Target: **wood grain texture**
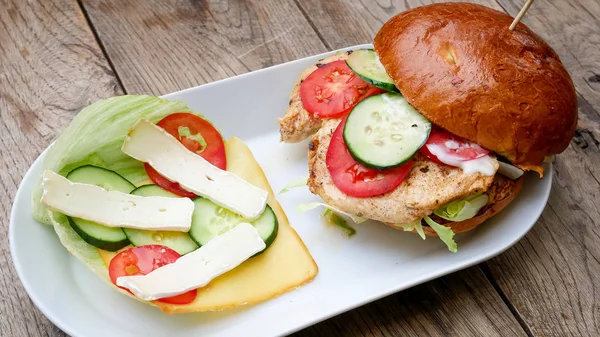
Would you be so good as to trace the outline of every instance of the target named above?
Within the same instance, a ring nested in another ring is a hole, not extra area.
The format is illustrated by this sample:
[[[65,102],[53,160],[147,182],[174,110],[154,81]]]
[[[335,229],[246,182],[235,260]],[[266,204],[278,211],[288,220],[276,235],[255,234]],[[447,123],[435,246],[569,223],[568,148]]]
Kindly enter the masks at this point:
[[[373,39],[380,28],[389,18],[404,10],[427,4],[447,1],[407,0],[378,1],[368,0],[297,0],[298,5],[302,10],[329,49],[335,49],[365,43],[372,43]],[[480,0],[470,1],[465,2],[475,2],[499,10],[503,9],[493,0]]]
[[[512,315],[508,316],[496,314],[487,321],[483,320],[477,325],[471,325],[474,314],[487,312],[492,305],[508,312],[507,308],[486,279],[476,282],[481,288],[482,293],[463,292],[459,287],[448,287],[449,296],[454,296],[453,291],[461,292],[463,297],[452,299],[451,302],[460,301],[459,309],[449,310],[447,298],[440,298],[441,288],[448,284],[461,284],[482,274],[480,270],[470,270],[453,274],[444,278],[443,285],[436,281],[411,290],[409,294],[402,293],[364,307],[360,309],[333,319],[323,324],[323,329],[319,325],[305,330],[309,333],[325,331],[333,333],[330,326],[354,320],[358,312],[369,317],[368,323],[354,329],[347,329],[343,335],[351,335],[351,331],[361,331],[361,335],[381,335],[368,330],[375,328],[392,326],[397,329],[389,330],[382,335],[441,335],[452,329],[458,329],[449,335],[490,335],[497,334],[496,326],[489,324],[493,321],[508,327],[514,324],[513,328],[524,333]],[[298,1],[297,2],[329,50],[353,45],[372,42],[373,38],[381,26],[392,16],[403,10],[430,3],[433,1],[402,1],[382,2],[343,0],[336,1],[320,0]],[[415,326],[435,327],[440,318],[434,312],[443,312],[448,320],[440,330],[414,330]],[[411,313],[418,297],[431,299],[412,316]],[[484,4],[495,9],[503,10],[495,1],[471,1]],[[485,304],[476,300],[470,300],[471,296],[490,299],[489,303]],[[390,306],[401,312],[405,311],[404,315],[390,314]],[[516,334],[504,331],[500,335],[509,335]]]
[[[318,36],[293,1],[275,1],[183,2],[165,4],[131,1],[125,5],[119,1],[84,1],[84,6],[127,92],[146,92],[160,94],[232,76],[271,65],[326,51],[327,36]],[[396,315],[387,309],[391,306],[408,316],[412,306],[405,303],[406,297],[393,297],[361,309],[360,317],[366,314],[372,318],[363,324],[339,331],[340,322],[348,322],[348,316],[325,322],[301,333],[297,336],[316,334],[333,335],[368,335],[370,330],[394,322],[389,331],[404,334],[425,333],[442,334],[445,329],[455,330],[459,335],[474,334],[506,335],[502,332],[524,333],[517,322],[481,272],[464,276],[449,276],[441,282],[428,284],[415,290],[413,297],[423,296],[430,299],[420,303],[419,315],[398,322]],[[463,287],[458,296],[448,285],[468,284],[472,282],[479,284],[477,295]],[[444,305],[445,295],[434,295],[448,293],[462,300],[453,304]],[[397,8],[389,11],[389,15],[402,9]],[[357,312],[346,314],[356,318]],[[427,330],[418,324],[428,325]],[[366,38],[359,43],[369,42]],[[189,50],[198,51],[190,54]]]
[[[301,331],[296,336],[488,335],[506,336],[530,334],[537,336],[596,335],[600,329],[600,300],[596,290],[600,277],[600,232],[599,228],[600,160],[600,2],[576,0],[535,3],[523,20],[557,50],[573,77],[580,97],[580,122],[576,136],[568,150],[555,159],[556,174],[548,207],[533,230],[513,248],[482,266],[484,273],[477,267],[456,273],[383,299]],[[161,94],[228,77],[328,50],[371,41],[380,26],[390,17],[400,11],[429,1],[314,0],[218,1],[119,1],[83,0],[83,6],[127,92]],[[0,217],[3,234],[7,237],[8,217],[17,186],[30,164],[81,108],[96,99],[122,93],[114,74],[88,27],[80,9],[74,0],[33,1],[0,0],[0,200]],[[11,262],[7,238],[0,242],[0,264],[7,266],[0,273],[0,336],[64,336],[31,303],[17,278]],[[475,1],[516,15],[523,1],[517,0]],[[521,328],[508,308],[514,311],[524,322],[526,331]],[[490,278],[508,304],[504,304],[488,279]]]
[[[571,75],[577,90],[597,111],[600,106],[600,70],[599,66],[600,48],[600,1],[576,0],[574,1],[553,1],[541,4],[534,3],[522,21],[535,32],[547,41],[557,52]],[[498,0],[499,4],[511,15],[516,15],[522,5],[520,0]]]
[[[325,51],[322,41],[328,42],[327,36],[317,36],[298,8],[290,1],[243,2],[211,3],[182,3],[166,5],[151,5],[145,2],[130,2],[126,5],[107,1],[84,1],[85,8],[125,87],[128,92],[141,92],[163,93],[215,80]],[[472,321],[472,325],[459,323],[452,328],[460,334],[477,332],[495,334],[508,330],[523,332],[483,275],[479,273],[468,278],[488,287],[481,287],[479,297],[486,298],[485,304],[467,291],[460,292],[466,310],[445,311],[441,304],[443,296],[420,303],[421,311],[418,319],[422,324],[435,327],[441,314],[445,315],[446,323]],[[373,317],[371,321],[343,332],[337,331],[340,320],[322,323],[298,335],[319,333],[344,334],[356,333],[360,335],[384,322],[393,322],[397,319],[385,308],[392,305],[399,311],[410,312],[403,302],[404,297],[395,297],[361,309]],[[434,283],[418,288],[425,296],[452,291]],[[396,323],[390,330],[409,334],[418,331],[410,325],[416,323],[409,320]],[[455,284],[466,282],[461,276],[448,276],[444,282]],[[198,50],[198,53],[175,57],[177,49]],[[152,29],[153,40],[148,39],[147,29]],[[434,329],[429,333],[442,333],[443,329]],[[497,309],[490,312],[485,312],[489,306]],[[140,55],[140,49],[142,45],[147,49]],[[160,19],[160,24],[149,23]],[[171,73],[183,76],[170,77]],[[390,15],[400,9],[394,9]],[[157,58],[151,55],[163,55]]]
[[[112,72],[103,56],[76,3],[68,0],[40,1],[15,1],[0,1],[0,135],[0,220],[1,226],[0,263],[3,267],[0,273],[0,336],[62,336],[62,332],[48,321],[32,303],[18,279],[10,257],[8,237],[9,214],[14,196],[22,177],[38,155],[60,132],[80,109],[101,97],[108,97],[120,92]]]
[[[597,291],[600,278],[600,239],[599,234],[600,158],[599,149],[600,141],[600,2],[580,0],[535,3],[522,21],[548,42],[557,51],[572,77],[579,95],[579,126],[571,145],[564,153],[556,157],[553,190],[546,210],[533,230],[513,248],[483,266],[484,270],[492,278],[531,334],[539,336],[597,335],[600,330],[600,296]],[[378,2],[379,6],[375,6],[369,1],[322,1],[312,0],[299,2],[328,47],[335,48],[369,41],[388,17],[407,5],[412,7],[426,2],[420,1],[406,1]],[[496,9],[504,10],[515,17],[525,1],[500,0],[496,1],[475,1]]]
[[[600,166],[600,84],[596,76],[600,70],[600,2],[580,0],[534,3],[522,21],[543,38],[557,51],[572,77],[579,95],[579,124],[575,137],[567,150],[554,159],[555,171],[552,194],[546,209],[537,225],[516,247],[488,263],[489,272],[526,323],[533,334],[539,336],[597,336],[600,329]],[[500,4],[512,15],[517,14],[522,2],[499,0]]]
[[[452,274],[434,281],[415,287],[335,317],[323,323],[310,327],[295,334],[296,337],[309,336],[503,336],[527,336],[478,267],[473,267],[456,274]]]
[[[134,0],[130,1],[86,0],[84,6],[108,53],[128,93],[147,93],[159,95],[248,72],[272,65],[326,51],[325,47],[292,1],[267,0],[263,1],[156,1]]]

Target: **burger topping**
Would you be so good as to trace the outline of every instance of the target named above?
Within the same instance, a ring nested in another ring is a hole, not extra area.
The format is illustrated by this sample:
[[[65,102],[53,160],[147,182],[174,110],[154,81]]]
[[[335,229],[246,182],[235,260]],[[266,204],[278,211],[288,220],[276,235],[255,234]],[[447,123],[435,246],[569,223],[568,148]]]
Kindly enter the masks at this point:
[[[498,172],[503,175],[509,178],[514,180],[519,178],[520,177],[524,174],[524,171],[514,166],[504,162],[499,161],[499,167]]]
[[[456,253],[457,251],[457,245],[453,238],[455,234],[450,227],[444,226],[439,224],[434,221],[428,216],[424,217],[424,219],[427,224],[436,232],[438,236],[447,246],[450,251]]]
[[[451,202],[435,210],[434,213],[438,216],[449,221],[458,222],[472,218],[477,215],[479,211],[488,203],[489,198],[487,194],[476,194],[465,198]]]
[[[496,170],[493,159],[489,155],[488,151],[476,144],[468,141],[438,128],[432,130],[427,141],[423,147],[419,151],[428,158],[439,163],[462,168],[465,173],[480,173],[484,175],[490,176],[495,174]]]
[[[348,112],[359,102],[365,98],[382,92],[382,90],[364,81],[358,76],[347,66],[345,61],[335,61],[324,65],[313,72],[303,81],[300,87],[300,95],[304,108],[311,114],[316,117],[325,118],[330,118],[340,116]]]
[[[424,240],[426,239],[425,233],[424,233],[422,225],[421,220],[418,220],[412,223],[408,223],[394,224],[394,226],[402,228],[405,231],[416,231],[419,236]]]
[[[360,49],[351,54],[346,62],[351,69],[364,80],[368,83],[387,91],[395,92],[399,92],[395,86],[394,81],[390,78],[385,69],[372,49]]]
[[[387,93],[369,97],[354,107],[348,116],[343,133],[344,140],[353,158],[358,162],[367,167],[377,169],[385,169],[397,167],[410,160],[423,144],[427,141],[431,128],[431,123],[416,110],[399,94]]]
[[[356,230],[346,222],[346,220],[338,214],[330,209],[326,209],[323,214],[323,218],[329,223],[334,225],[344,230],[350,238],[356,234]]]
[[[328,210],[338,213],[342,214],[350,218],[355,224],[359,224],[369,220],[365,218],[360,214],[355,215],[340,210],[334,207],[324,203],[318,202],[312,202],[307,204],[303,203],[298,205],[296,210],[300,212],[304,212],[320,207],[324,207]]]
[[[351,196],[358,197],[370,197],[380,195],[393,190],[403,181],[410,171],[412,164],[412,160],[408,160],[405,164],[395,168],[384,170],[378,170],[366,167],[357,162],[350,153],[343,139],[343,132],[346,121],[345,118],[337,127],[333,134],[326,156],[326,165],[334,184],[343,192]]]

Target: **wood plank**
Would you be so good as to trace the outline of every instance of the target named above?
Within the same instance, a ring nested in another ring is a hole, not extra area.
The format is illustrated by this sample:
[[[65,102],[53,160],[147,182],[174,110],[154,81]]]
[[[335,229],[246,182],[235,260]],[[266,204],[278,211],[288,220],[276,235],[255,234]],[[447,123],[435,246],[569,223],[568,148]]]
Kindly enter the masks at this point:
[[[480,280],[482,294],[472,294],[449,288],[450,292],[457,291],[462,294],[455,299],[462,302],[460,306],[461,310],[449,310],[443,307],[447,300],[437,298],[417,313],[414,313],[414,297],[436,297],[439,293],[440,282],[455,284],[466,282],[482,272],[470,270],[456,273],[444,278],[410,290],[408,295],[401,293],[384,300],[365,306],[357,311],[366,313],[370,318],[368,323],[359,329],[365,335],[378,335],[367,330],[383,326],[389,326],[391,322],[396,321],[402,332],[395,331],[389,335],[404,335],[443,334],[448,327],[458,330],[451,335],[490,335],[496,326],[483,324],[474,327],[469,325],[474,313],[484,313],[491,304],[484,305],[476,300],[471,300],[470,295],[481,299],[484,295],[497,307],[508,312],[507,307],[487,280]],[[379,29],[390,17],[406,9],[430,3],[436,1],[393,1],[392,4],[377,5],[373,2],[345,0],[332,1],[311,0],[297,2],[329,49],[335,49],[353,45],[371,42]],[[410,330],[420,322],[425,327],[436,326],[436,318],[426,323],[422,317],[431,317],[427,314],[437,311],[444,312],[449,321],[444,329],[428,331],[424,330]],[[486,323],[499,322],[504,326],[524,332],[513,316],[498,313]],[[399,318],[397,314],[391,318],[384,314],[368,314],[372,312],[388,313],[392,311],[382,309],[394,305],[385,301],[390,301],[400,307],[399,311],[406,310],[406,314]],[[343,321],[354,320],[357,310],[331,320],[334,325]],[[473,1],[499,10],[503,10],[494,0],[487,1]],[[319,326],[305,330],[311,333],[320,330]],[[403,309],[405,304],[410,310]],[[331,323],[326,321],[328,329]]]
[[[600,276],[600,241],[598,236],[600,163],[599,147],[600,131],[600,35],[600,3],[580,0],[565,2],[536,2],[522,21],[550,43],[560,56],[572,76],[579,94],[580,110],[579,128],[569,149],[556,158],[553,190],[547,209],[534,229],[516,246],[485,265],[484,269],[497,283],[531,333],[542,336],[595,335],[600,329],[597,322],[599,297],[597,287]],[[370,41],[388,16],[403,8],[404,3],[396,2],[392,6],[366,9],[349,1],[316,1],[300,2],[329,47],[336,48]],[[525,1],[499,0],[499,4],[489,1],[483,3],[497,9],[505,9],[514,17]],[[409,5],[418,5],[421,1],[411,1]],[[351,16],[352,12],[365,14]],[[341,18],[354,18],[350,22]]]
[[[84,5],[128,93],[150,93],[159,95],[248,72],[272,65],[326,51],[325,47],[292,1],[269,0],[217,2],[194,1],[164,2],[138,0],[132,1],[91,0],[84,1]]]
[[[529,10],[523,21],[549,43],[557,51],[570,73],[580,96],[579,125],[574,139],[567,151],[556,157],[553,190],[547,207],[537,225],[517,246],[487,264],[490,274],[529,326],[534,335],[545,336],[596,336],[600,330],[599,313],[600,294],[598,286],[600,282],[600,167],[600,79],[596,75],[600,70],[600,2],[577,0],[565,2],[536,2]],[[498,1],[510,14],[515,15],[521,6],[520,1]]]
[[[332,44],[328,34],[318,37],[293,1],[233,1],[226,3],[203,3],[151,4],[140,0],[127,2],[91,0],[84,2],[84,6],[127,92],[140,92],[161,94],[212,81],[321,52],[328,49],[319,38],[333,48],[365,42],[369,40],[344,41],[341,45]],[[454,274],[439,281],[422,286],[406,295],[391,297],[359,310],[320,324],[297,335],[371,334],[378,329],[390,329],[408,334],[419,332],[441,334],[446,330],[455,331],[459,334],[480,333],[493,335],[524,334],[522,329],[480,271]],[[340,332],[349,319],[360,317],[369,317],[366,321]],[[397,7],[384,13],[387,17],[403,8]],[[305,12],[317,3],[302,3]],[[327,20],[335,23],[343,15],[339,14]],[[409,317],[398,322],[397,312]],[[418,315],[413,315],[412,304],[419,307]],[[414,299],[421,297],[428,299],[417,304]],[[476,284],[477,291],[467,284]],[[320,17],[321,12],[308,17]],[[451,298],[455,303],[445,303]],[[389,311],[391,305],[397,311]],[[462,289],[454,293],[453,288]]]
[[[8,238],[9,215],[14,195],[22,177],[38,155],[58,134],[82,107],[98,99],[120,93],[117,83],[94,38],[76,2],[67,0],[29,1],[10,0],[2,2],[0,13],[0,135],[0,216],[2,236]],[[0,336],[60,336],[65,335],[47,320],[31,302],[19,280],[12,264],[7,240],[0,240],[0,263],[3,267],[0,276]]]
[[[293,336],[304,336],[527,336],[478,267],[473,267],[468,269],[404,291],[346,313],[301,331]]]
[[[449,2],[447,1],[407,0],[397,0],[382,2],[376,2],[368,0],[306,0],[298,1],[298,5],[322,38],[327,46],[331,50],[364,43],[372,43],[373,39],[380,28],[387,20],[396,14],[407,9],[438,2]],[[472,2],[482,4],[499,10],[503,9],[493,0],[468,0],[464,2]]]
[[[551,45],[559,55],[569,72],[575,84],[578,91],[597,111],[600,106],[600,70],[599,66],[600,50],[600,1],[575,0],[573,1],[554,1],[535,3],[529,10],[522,21]],[[522,0],[498,0],[499,4],[511,15],[516,15],[522,5]]]

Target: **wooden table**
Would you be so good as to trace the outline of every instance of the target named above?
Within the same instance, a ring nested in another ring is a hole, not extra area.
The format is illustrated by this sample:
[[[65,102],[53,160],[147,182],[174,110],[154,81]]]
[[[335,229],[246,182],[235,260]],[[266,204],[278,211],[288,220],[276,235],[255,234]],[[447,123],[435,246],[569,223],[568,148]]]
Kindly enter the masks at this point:
[[[64,336],[32,304],[17,277],[10,258],[7,230],[11,205],[22,176],[41,151],[55,138],[81,108],[98,99],[126,93],[145,93],[159,95],[213,81],[341,47],[370,42],[381,25],[395,13],[430,1],[313,0],[183,1],[103,0],[2,0],[0,6],[0,214],[2,227],[0,285],[0,336]],[[600,210],[600,3],[595,0],[536,1],[523,21],[553,46],[569,70],[577,89],[580,119],[576,135],[568,149],[556,158],[553,190],[547,207],[533,230],[514,247],[490,261],[413,288],[341,315],[299,332],[298,336],[480,335],[485,336],[597,336],[600,331]],[[516,15],[525,0],[481,0],[476,2]]]

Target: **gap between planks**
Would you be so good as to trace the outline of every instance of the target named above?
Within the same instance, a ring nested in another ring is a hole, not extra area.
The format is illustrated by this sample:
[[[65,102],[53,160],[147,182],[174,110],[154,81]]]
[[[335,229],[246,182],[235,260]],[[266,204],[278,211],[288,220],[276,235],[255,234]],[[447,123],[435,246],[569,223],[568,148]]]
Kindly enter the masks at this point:
[[[502,289],[496,281],[493,276],[488,266],[484,262],[477,265],[477,266],[482,272],[487,280],[488,281],[512,314],[515,318],[521,327],[529,337],[533,337],[535,336],[530,328],[520,314],[516,308],[508,298]]]
[[[85,7],[82,0],[76,0],[76,1],[87,24],[94,37],[95,40],[102,53],[103,57],[106,59],[109,66],[113,73],[114,78],[117,80],[118,85],[123,93],[124,94],[128,93],[111,59],[108,54],[106,49],[96,29],[93,24]]]
[[[300,0],[293,0],[294,3],[299,10],[307,21],[319,39],[325,46],[330,52],[332,49],[331,45],[325,39],[322,34],[317,28],[313,21],[303,8],[299,3]]]
[[[498,284],[484,261],[477,266],[485,276],[485,277],[514,317],[527,335],[533,337],[534,335],[531,329]],[[321,41],[329,50],[333,50],[332,46],[329,44],[311,18],[299,3],[300,0],[294,0],[295,5],[299,8],[300,11],[317,35]],[[498,0],[494,0],[504,13],[510,14],[502,4]],[[407,4],[407,9],[410,8]]]
[[[510,300],[506,295],[496,280],[493,276],[490,270],[485,261],[478,265],[478,266],[485,276],[489,282],[498,294],[522,328],[528,336],[533,337],[534,335],[531,329],[524,319]],[[506,14],[511,15],[507,10],[502,4],[499,0],[494,0],[497,4],[502,10]]]
[[[499,286],[486,265],[482,263],[477,266],[485,276],[485,277],[522,328],[528,336],[533,337],[534,335],[529,327],[507,297]],[[89,16],[88,12],[83,3],[82,0],[76,0],[77,3],[93,36],[101,51],[103,56],[107,61],[120,88],[125,95],[127,91],[100,37]],[[298,2],[300,0],[292,0],[307,21],[315,33],[328,50],[332,50],[332,47],[323,36],[310,17]],[[496,2],[506,14],[507,12],[500,2],[496,1]]]

